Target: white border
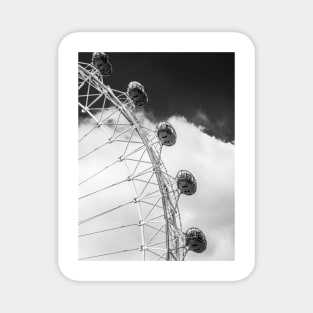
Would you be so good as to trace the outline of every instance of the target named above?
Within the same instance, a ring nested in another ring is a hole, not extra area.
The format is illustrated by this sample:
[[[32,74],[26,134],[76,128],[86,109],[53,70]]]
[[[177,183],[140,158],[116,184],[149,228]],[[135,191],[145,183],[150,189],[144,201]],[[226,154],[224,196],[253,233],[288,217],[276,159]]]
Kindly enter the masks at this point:
[[[239,33],[171,32],[144,32],[140,33],[128,32],[112,32],[102,33],[74,33],[67,36],[59,44],[58,83],[59,91],[58,124],[58,184],[59,199],[58,206],[58,262],[62,273],[70,279],[80,281],[234,281],[243,279],[251,273],[254,267],[255,259],[255,56],[254,45],[248,37]],[[77,222],[77,181],[78,169],[76,160],[77,156],[77,71],[78,52],[84,51],[129,52],[235,52],[235,207],[235,261],[154,262],[130,261],[84,262],[78,261]]]

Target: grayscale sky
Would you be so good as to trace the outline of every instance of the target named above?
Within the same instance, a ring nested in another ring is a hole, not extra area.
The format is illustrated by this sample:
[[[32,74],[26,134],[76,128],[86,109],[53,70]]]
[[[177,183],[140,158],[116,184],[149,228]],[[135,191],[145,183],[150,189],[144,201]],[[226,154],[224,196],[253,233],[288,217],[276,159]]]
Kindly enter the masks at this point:
[[[198,227],[206,234],[208,245],[207,250],[202,254],[189,253],[186,260],[234,260],[234,148],[234,54],[230,53],[160,53],[109,53],[113,66],[113,72],[110,77],[104,77],[104,83],[117,90],[126,91],[128,83],[134,79],[144,85],[149,97],[149,104],[137,114],[142,124],[154,129],[159,121],[168,120],[174,127],[177,133],[177,142],[173,147],[163,147],[162,158],[169,173],[173,176],[181,169],[189,170],[196,177],[198,186],[196,194],[189,196],[182,195],[179,202],[180,211],[184,230],[190,227]],[[105,250],[114,251],[114,243],[119,236],[124,236],[126,246],[131,247],[135,245],[135,236],[122,230],[114,233],[97,235],[92,238],[81,238],[81,256],[101,254]],[[81,208],[80,215],[85,218],[98,213],[105,207],[112,207],[133,196],[124,185],[111,188],[109,193],[102,192],[89,202],[84,202]],[[91,171],[90,167],[98,168],[110,162],[109,157],[111,153],[111,148],[102,149],[80,167],[80,175],[83,179]],[[98,177],[98,187],[92,180],[86,188],[91,191],[123,179],[123,170],[117,169],[108,176]],[[81,136],[94,126],[93,121],[84,118],[79,127]],[[118,213],[113,219],[112,225],[116,225],[120,222],[127,223],[127,213]],[[96,225],[85,228],[87,232],[101,229],[103,220],[99,219]],[[91,53],[82,53],[78,59],[83,62],[91,62]],[[89,137],[89,144],[102,142],[98,134]],[[133,260],[131,253],[127,256],[118,255],[114,260]],[[112,122],[116,121],[117,116],[112,115]]]

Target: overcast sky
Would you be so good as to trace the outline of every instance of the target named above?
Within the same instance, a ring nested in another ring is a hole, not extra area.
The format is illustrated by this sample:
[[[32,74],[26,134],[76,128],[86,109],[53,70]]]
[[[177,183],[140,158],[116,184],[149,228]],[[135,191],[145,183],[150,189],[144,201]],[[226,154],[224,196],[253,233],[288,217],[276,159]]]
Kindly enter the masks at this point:
[[[183,169],[191,171],[197,179],[198,187],[195,195],[181,197],[179,204],[184,230],[193,226],[198,227],[204,231],[208,242],[207,250],[202,255],[189,253],[187,260],[232,260],[234,256],[234,146],[230,141],[234,141],[234,55],[230,53],[183,54],[153,53],[109,53],[113,66],[113,72],[110,77],[106,77],[104,81],[114,89],[125,91],[129,81],[136,80],[144,85],[149,97],[148,106],[137,115],[142,123],[154,129],[159,120],[170,120],[177,133],[177,143],[172,147],[163,147],[162,158],[169,173],[175,176],[178,170]],[[104,208],[112,207],[132,197],[131,189],[122,184],[107,193],[101,193],[95,198],[80,205],[80,219],[99,213]],[[114,249],[113,244],[116,240],[115,234],[102,234],[97,237],[80,239],[80,256],[99,254],[106,249]],[[93,157],[80,165],[80,178],[110,162],[112,147],[94,153]],[[123,179],[126,174],[122,169],[117,169],[108,176],[97,177],[97,182],[90,181],[88,186],[83,186],[91,191]],[[94,132],[80,152],[89,151],[92,146],[101,143],[103,134]],[[131,219],[126,210],[116,214],[111,221],[112,225],[127,223]],[[130,247],[135,243],[139,232],[136,228],[133,233],[129,231],[126,236],[125,247]],[[85,119],[80,125],[80,135],[85,133],[94,126],[94,122]],[[101,229],[103,220],[99,219],[92,226],[84,226],[83,232]],[[91,62],[91,53],[82,53],[79,61]],[[131,253],[127,257],[119,255],[116,259],[136,259]],[[117,116],[112,116],[112,121],[116,120]],[[118,234],[123,235],[123,230]]]

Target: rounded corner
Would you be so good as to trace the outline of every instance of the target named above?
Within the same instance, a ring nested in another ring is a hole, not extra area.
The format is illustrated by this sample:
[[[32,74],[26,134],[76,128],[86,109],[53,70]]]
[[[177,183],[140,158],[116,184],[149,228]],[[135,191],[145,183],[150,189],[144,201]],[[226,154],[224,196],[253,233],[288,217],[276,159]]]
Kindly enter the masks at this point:
[[[253,51],[254,53],[256,49],[256,46],[252,38],[248,35],[242,32],[233,32],[233,34],[234,34],[239,37],[239,38],[242,42],[244,44],[250,47]]]
[[[58,260],[57,265],[59,272],[63,277],[72,282],[80,282],[79,280],[74,277],[69,273],[68,272],[62,265],[60,261],[59,262]]]
[[[249,265],[251,266],[247,267],[247,270],[243,271],[239,277],[234,280],[234,282],[241,282],[249,278],[250,278],[250,277],[255,271],[256,264],[255,260]]]
[[[63,46],[65,46],[65,47],[71,44],[73,37],[75,37],[81,32],[70,32],[72,33],[68,33],[64,35],[61,39],[58,44],[58,49],[57,47],[58,51],[59,51],[63,49]]]

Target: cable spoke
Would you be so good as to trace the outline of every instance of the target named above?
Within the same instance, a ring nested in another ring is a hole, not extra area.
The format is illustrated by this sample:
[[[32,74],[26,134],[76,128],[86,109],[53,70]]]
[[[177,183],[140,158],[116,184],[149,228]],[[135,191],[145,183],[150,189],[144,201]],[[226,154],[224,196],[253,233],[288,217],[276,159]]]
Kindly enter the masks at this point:
[[[152,163],[148,161],[144,161],[140,160],[142,161],[138,160],[129,158],[127,158],[127,160],[132,161],[140,162],[141,163],[152,164]]]
[[[134,248],[132,249],[127,249],[113,252],[107,253],[102,254],[88,257],[81,258],[78,260],[83,260],[87,259],[96,258],[98,257],[111,255],[123,253],[133,251],[138,250],[138,248]]]
[[[159,257],[160,258],[164,258],[162,259],[167,260],[162,256],[166,253],[164,253],[161,255],[155,252],[150,250],[150,249],[146,248],[148,249],[145,250]]]
[[[126,203],[125,203],[114,208],[108,210],[96,215],[89,218],[83,220],[79,222],[79,225],[81,225],[90,221],[94,219],[104,215],[108,213],[118,209],[134,202],[135,201],[130,201]]]
[[[148,220],[146,220],[146,222],[150,222],[161,217],[164,217],[163,213],[162,215],[160,215],[156,217],[152,218]],[[159,220],[158,222],[160,222]]]
[[[140,198],[144,192],[149,184],[151,180],[155,173],[152,173],[152,174],[149,179],[145,186],[141,192],[139,196]],[[158,190],[159,192],[159,189]]]
[[[105,105],[107,97],[106,98],[106,94],[105,94],[102,106],[101,114],[100,119],[101,122],[103,116],[104,110]]]
[[[160,256],[157,260],[158,261],[162,258],[165,260],[163,256],[167,253],[164,253],[161,255]]]
[[[160,196],[159,198],[155,203],[151,209],[147,214],[145,217],[145,221],[147,219],[154,209],[156,207],[162,208],[163,210],[163,207],[157,206],[157,205],[162,198]],[[142,202],[146,203],[151,204],[149,203],[144,201]]]
[[[78,142],[80,142],[90,134],[96,129],[98,128],[98,125],[95,126],[82,137],[80,138]]]
[[[107,166],[106,166],[97,172],[88,177],[78,184],[80,185],[86,182],[92,178],[96,176],[104,171],[117,163],[118,163],[125,160],[125,157],[121,156],[116,159],[118,160],[116,160]],[[136,176],[132,176],[134,179],[134,177],[138,177],[145,174],[150,173],[146,171],[153,169],[151,167],[136,175]],[[138,149],[136,149],[133,153],[137,152]],[[145,147],[144,144],[141,148]],[[134,175],[134,173],[132,174]]]
[[[158,195],[153,195],[156,193],[160,192],[160,190],[158,189],[153,192],[148,193],[148,194],[141,198],[144,199],[145,199],[157,196]]]
[[[80,235],[78,236],[81,237],[88,236],[101,233],[115,230],[129,227],[134,226],[138,226],[137,222],[132,224],[124,225],[117,227],[106,229],[99,231],[94,232]]]
[[[82,94],[77,96],[80,98],[81,97],[88,97],[88,94]],[[97,94],[89,94],[89,96],[98,96],[103,94],[95,93]],[[100,107],[99,109],[101,109]]]
[[[129,181],[129,179],[125,179],[123,180],[118,182],[105,187],[97,190],[93,192],[87,194],[83,196],[79,197],[79,200],[90,196],[105,190],[120,184],[124,182]]]
[[[166,233],[162,230],[165,225],[165,224],[161,226],[157,231],[150,239],[147,243],[147,247],[153,239],[162,231],[164,233]],[[152,228],[155,229],[155,228],[147,224],[146,224],[147,226]]]
[[[78,184],[80,185],[86,182],[92,178],[98,175],[102,172],[114,165],[119,162],[121,161],[118,159],[116,160],[107,166],[97,172],[93,174],[87,178],[85,179],[81,182]]]
[[[143,153],[142,153],[138,163],[137,164],[134,170],[132,175],[134,175],[134,174],[136,171],[139,165],[141,160],[142,160],[144,153],[145,155],[146,150],[144,150]]]
[[[154,246],[166,243],[166,239],[165,241],[158,242],[148,246],[148,245],[147,243],[148,248],[154,247]]]
[[[114,137],[118,124],[121,116],[121,112],[120,110],[119,115],[117,121],[115,125],[114,131],[112,137]]]
[[[99,146],[94,149],[86,154],[79,158],[79,160],[81,160],[86,157],[95,152],[104,147],[105,145],[110,144],[114,142],[116,138],[120,137],[122,135],[132,128],[132,126],[130,127],[121,133],[119,134],[114,138],[109,138],[106,142]]]
[[[155,230],[159,232],[160,231],[164,233],[166,232],[161,229],[166,225],[164,223],[159,229],[153,226],[148,224],[148,220],[145,224],[146,226]]]
[[[144,182],[145,183],[149,183],[147,181],[140,179],[133,179],[136,181]],[[151,182],[148,184],[153,185],[159,186],[158,185],[157,183],[156,183]],[[146,203],[149,204],[151,203]]]
[[[103,122],[107,120],[112,116],[120,110],[118,109],[115,110],[109,114],[109,115],[104,118],[106,119],[100,120],[102,119],[98,120],[101,122],[99,122],[102,126],[103,124]]]

